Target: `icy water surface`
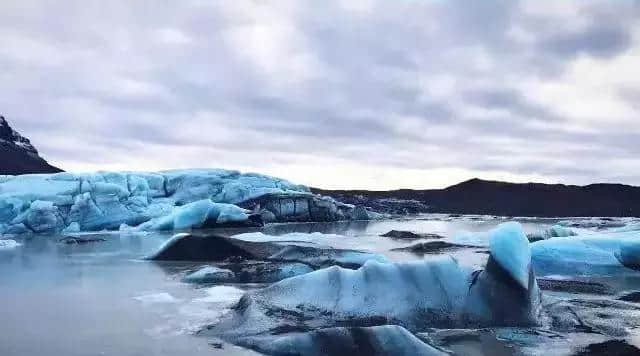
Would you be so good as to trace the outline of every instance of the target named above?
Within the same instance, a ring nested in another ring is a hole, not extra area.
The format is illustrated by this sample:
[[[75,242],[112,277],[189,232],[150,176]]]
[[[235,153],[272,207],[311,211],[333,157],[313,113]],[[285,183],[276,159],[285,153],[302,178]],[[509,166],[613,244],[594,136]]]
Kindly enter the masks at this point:
[[[258,285],[237,285],[196,286],[181,282],[181,271],[190,264],[172,263],[161,264],[142,260],[169,238],[171,234],[116,234],[92,235],[106,241],[69,246],[58,242],[61,236],[37,236],[22,240],[15,238],[22,246],[0,251],[0,356],[46,355],[52,356],[127,355],[250,355],[256,353],[228,344],[220,345],[193,335],[202,327],[213,323],[235,303],[247,289],[262,287]],[[277,239],[294,232],[319,233],[307,236],[308,241],[333,247],[365,250],[380,253],[395,261],[432,258],[408,252],[390,251],[395,248],[408,246],[416,242],[391,239],[377,236],[394,229],[439,234],[453,242],[471,242],[466,238],[474,232],[485,232],[507,219],[488,217],[451,217],[437,215],[419,218],[387,221],[273,225],[260,229],[246,230],[217,230],[220,234],[232,235],[239,234],[242,239]],[[498,354],[518,354],[512,345],[506,346],[485,334],[451,347],[463,354],[488,348]],[[486,258],[479,248],[451,252],[461,263],[481,266]],[[553,219],[520,219],[526,232],[541,231],[558,222]],[[529,345],[525,344],[523,349],[532,355],[548,352],[544,345]],[[588,233],[597,231],[598,227],[582,224],[573,228]],[[620,284],[640,285],[638,277],[628,277]],[[544,293],[550,297],[567,298],[565,293]],[[631,341],[640,343],[640,338],[630,337]]]

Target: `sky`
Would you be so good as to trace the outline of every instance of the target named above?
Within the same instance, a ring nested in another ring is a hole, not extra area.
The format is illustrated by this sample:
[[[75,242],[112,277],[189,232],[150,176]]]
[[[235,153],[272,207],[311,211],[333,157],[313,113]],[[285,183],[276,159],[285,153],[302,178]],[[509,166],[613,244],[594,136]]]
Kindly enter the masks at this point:
[[[0,1],[0,111],[14,128],[30,138],[45,159],[66,170],[80,172],[103,170],[158,170],[197,167],[216,167],[263,173],[322,188],[392,189],[397,188],[440,188],[474,177],[511,181],[580,184],[612,182],[640,185],[640,1],[603,1],[471,1],[417,0],[237,1],[189,0],[35,1]]]

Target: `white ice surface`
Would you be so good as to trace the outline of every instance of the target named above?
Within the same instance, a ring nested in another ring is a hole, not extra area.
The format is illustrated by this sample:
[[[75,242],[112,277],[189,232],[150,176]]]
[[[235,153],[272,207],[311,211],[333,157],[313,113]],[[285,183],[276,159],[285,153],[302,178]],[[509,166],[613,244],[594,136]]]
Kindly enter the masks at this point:
[[[135,297],[134,299],[146,305],[152,304],[165,303],[177,303],[181,301],[170,294],[165,292],[161,292],[159,293],[155,293],[147,294]]]
[[[281,308],[293,310],[299,305],[330,311],[338,316],[351,317],[349,316],[363,317],[385,315],[396,317],[403,320],[410,320],[417,310],[446,310],[452,314],[459,313],[463,310],[465,298],[469,287],[468,281],[472,271],[459,265],[450,256],[429,261],[420,261],[404,263],[381,263],[374,261],[369,261],[358,270],[343,269],[335,266],[284,280],[273,285],[259,293],[272,304]]]
[[[184,278],[184,282],[197,283],[201,283],[216,282],[227,281],[231,280],[235,278],[235,274],[231,271],[226,269],[222,269],[214,266],[204,266],[196,271],[189,274]]]

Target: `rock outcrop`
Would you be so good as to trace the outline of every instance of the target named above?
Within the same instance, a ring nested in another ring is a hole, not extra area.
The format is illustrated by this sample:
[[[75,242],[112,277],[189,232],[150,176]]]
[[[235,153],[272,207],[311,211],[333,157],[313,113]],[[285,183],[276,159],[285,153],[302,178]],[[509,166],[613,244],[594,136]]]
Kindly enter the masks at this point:
[[[640,216],[640,187],[618,184],[594,184],[582,186],[554,184],[527,183],[523,184],[472,179],[443,189],[419,190],[403,189],[390,191],[332,190],[312,189],[314,193],[330,196],[343,202],[356,205],[363,205],[377,212],[401,214],[412,213],[444,213],[512,216],[563,217],[587,216],[600,217],[633,217]]]
[[[12,129],[4,117],[0,115],[0,174],[7,175],[15,175],[37,173],[54,173],[61,172],[62,170],[47,163],[44,159],[40,157],[36,148],[31,144],[30,140],[24,137],[19,133]]]

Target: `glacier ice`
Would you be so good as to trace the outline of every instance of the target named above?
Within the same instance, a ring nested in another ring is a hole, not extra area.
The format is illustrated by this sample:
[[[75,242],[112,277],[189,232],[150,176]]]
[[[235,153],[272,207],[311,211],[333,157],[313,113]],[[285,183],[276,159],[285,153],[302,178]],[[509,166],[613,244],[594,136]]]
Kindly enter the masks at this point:
[[[295,310],[298,305],[303,304],[308,307],[331,312],[345,318],[353,317],[364,319],[384,315],[394,319],[410,321],[420,316],[419,310],[447,311],[448,315],[460,315],[464,307],[465,296],[469,288],[469,277],[472,272],[461,267],[450,256],[436,261],[388,264],[371,261],[366,262],[364,266],[357,270],[348,270],[335,266],[282,281],[258,293],[261,300],[269,300],[271,305],[280,309]],[[397,303],[400,299],[410,303]],[[438,316],[446,319],[447,314]]]
[[[248,211],[232,204],[219,203],[215,203],[207,199],[190,203],[176,208],[169,214],[149,221],[139,226],[139,230],[177,230],[194,228],[213,227],[219,224],[248,221],[249,216]]]
[[[181,301],[170,294],[165,292],[158,293],[153,293],[139,296],[132,298],[146,305],[150,304],[169,303],[177,303]]]
[[[554,237],[566,237],[579,235],[575,231],[571,229],[561,225],[555,225],[551,227],[540,232],[533,233],[527,234],[527,238],[531,241],[537,241],[547,239]]]
[[[640,264],[640,235],[636,232],[622,232],[618,233],[608,233],[572,236],[573,237],[556,237],[546,240],[536,242],[531,245],[532,261],[537,273],[544,275],[610,275],[631,272],[630,268],[637,268]]]
[[[184,279],[185,282],[194,283],[206,283],[223,282],[227,282],[231,281],[235,279],[235,275],[232,271],[225,269],[220,268],[213,266],[205,266],[192,273],[188,274]]]
[[[282,320],[274,320],[271,315],[294,315],[296,324],[285,327],[311,328],[336,326],[341,322],[348,321],[357,326],[375,321],[387,324],[396,324],[412,330],[419,330],[428,327],[505,326],[531,325],[537,323],[540,307],[540,294],[531,265],[529,246],[520,224],[503,224],[491,232],[491,254],[485,269],[480,271],[461,265],[451,256],[442,256],[420,261],[397,263],[382,263],[370,260],[357,270],[352,270],[334,266],[284,280],[265,288],[245,295],[233,314],[213,329],[214,333],[233,339],[249,334],[262,334],[281,326]]]
[[[282,179],[257,174],[218,169],[194,169],[156,172],[102,172],[82,174],[61,173],[14,176],[0,176],[0,232],[7,234],[75,232],[82,231],[117,230],[123,225],[145,229],[181,229],[196,228],[211,224],[243,223],[248,220],[249,210],[272,221],[330,221],[363,216],[362,208],[356,212],[355,206],[340,203],[330,198],[312,194],[307,187],[294,184]]]
[[[510,222],[501,225],[497,229],[492,231],[490,239],[490,247],[491,255],[496,261],[500,265],[517,281],[519,282],[524,289],[528,289],[529,274],[531,259],[531,253],[528,240],[524,234],[521,225],[516,222]]]

